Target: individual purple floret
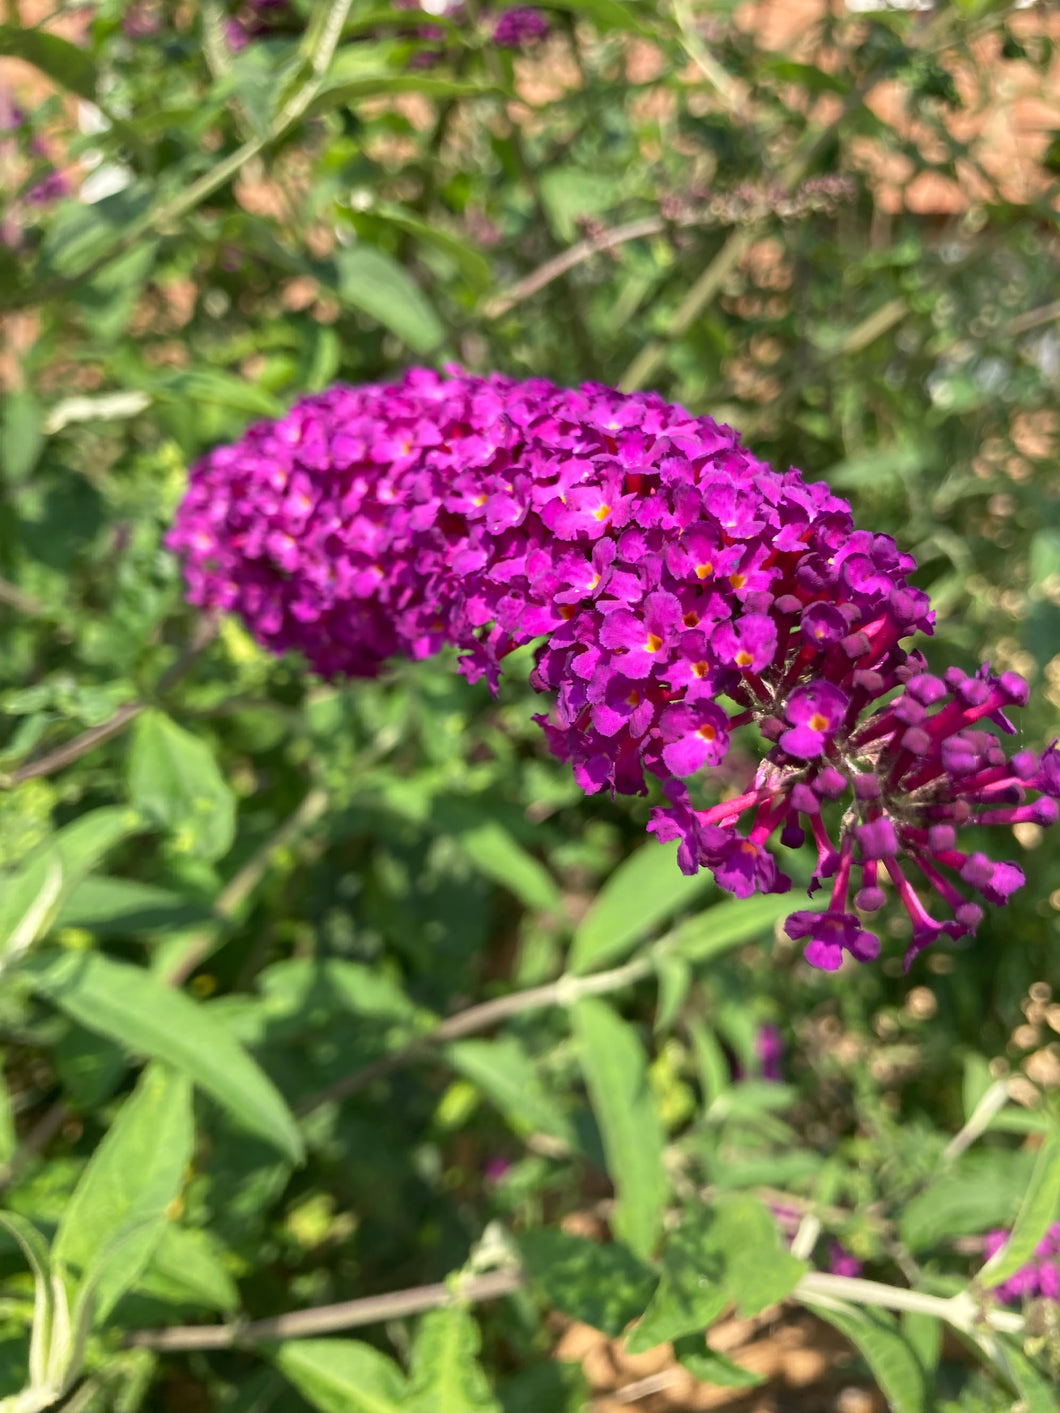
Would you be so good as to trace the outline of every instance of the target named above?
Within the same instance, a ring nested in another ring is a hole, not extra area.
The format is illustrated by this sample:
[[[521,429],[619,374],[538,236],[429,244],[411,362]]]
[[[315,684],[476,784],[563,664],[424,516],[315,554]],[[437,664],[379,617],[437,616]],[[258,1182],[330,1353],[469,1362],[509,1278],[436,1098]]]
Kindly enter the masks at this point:
[[[761,1078],[769,1082],[778,1083],[783,1080],[783,1068],[784,1048],[783,1039],[778,1028],[772,1024],[766,1023],[758,1026],[755,1036],[754,1048]]]
[[[1060,1302],[1060,1222],[1051,1225],[1045,1236],[1036,1248],[1033,1258],[1012,1276],[994,1288],[994,1294],[1004,1304],[1014,1304],[1036,1298]],[[1007,1243],[1010,1233],[1004,1230],[995,1230],[987,1234],[984,1241],[984,1256],[988,1260]]]
[[[18,131],[26,124],[26,114],[12,94],[4,88],[0,88],[0,133]]]
[[[936,937],[973,933],[983,914],[969,894],[1000,905],[1024,882],[1021,869],[965,842],[976,826],[1055,821],[1060,784],[1059,747],[1006,757],[997,733],[1014,732],[1005,711],[1026,702],[1027,686],[1016,674],[930,674],[925,659],[900,643],[933,627],[927,596],[908,581],[916,563],[888,537],[854,529],[849,504],[796,471],[777,472],[740,446],[737,432],[645,393],[626,395],[596,383],[565,391],[547,382],[417,370],[395,384],[337,388],[300,401],[282,420],[254,425],[237,445],[218,448],[197,464],[168,543],[182,555],[192,602],[240,614],[260,642],[276,652],[298,649],[323,676],[374,676],[394,654],[419,659],[455,644],[471,681],[485,675],[495,691],[505,654],[541,637],[532,685],[555,696],[555,713],[536,719],[585,792],[647,793],[646,774],[661,781],[663,798],[648,827],[662,840],[676,840],[683,872],[707,868],[738,898],[792,887],[767,843],[798,849],[808,837],[818,853],[810,894],[831,880],[826,909],[794,912],[787,925],[814,965],[834,970],[847,953],[864,962],[877,956],[880,939],[862,923],[894,889],[913,922],[907,962]],[[755,726],[768,751],[748,789],[705,809],[690,791],[728,755],[734,730]]]
[[[45,206],[63,198],[71,192],[68,180],[61,172],[53,170],[28,190],[25,198],[28,204],[36,206]]]
[[[549,19],[537,8],[520,6],[505,10],[499,17],[494,30],[494,41],[499,47],[511,49],[521,49],[532,43],[545,37],[550,31]]]
[[[863,1263],[836,1240],[831,1240],[827,1246],[829,1271],[832,1274],[852,1278],[858,1278],[863,1272]]]

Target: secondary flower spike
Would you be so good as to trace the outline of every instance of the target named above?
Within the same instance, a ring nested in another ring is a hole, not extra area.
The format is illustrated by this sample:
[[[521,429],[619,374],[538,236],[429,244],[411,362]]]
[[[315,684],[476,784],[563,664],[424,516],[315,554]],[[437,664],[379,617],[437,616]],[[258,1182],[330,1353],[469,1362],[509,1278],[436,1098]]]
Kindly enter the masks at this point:
[[[299,401],[282,420],[254,425],[237,445],[217,448],[196,464],[168,545],[182,555],[192,602],[241,614],[258,641],[273,651],[299,650],[322,676],[372,676],[396,653],[419,660],[455,644],[466,676],[496,685],[504,656],[514,648],[543,636],[531,683],[556,697],[555,715],[538,717],[555,754],[568,761],[585,792],[645,793],[645,773],[659,778],[666,803],[654,810],[649,830],[678,844],[681,870],[711,869],[720,885],[740,897],[791,888],[767,842],[797,849],[809,837],[818,854],[810,894],[830,880],[827,908],[795,911],[786,926],[814,965],[835,970],[846,953],[870,961],[881,944],[861,919],[883,906],[888,881],[914,922],[907,962],[936,937],[974,932],[986,902],[1003,903],[1024,880],[1017,864],[994,861],[966,841],[977,824],[1053,823],[1060,794],[1060,749],[1006,756],[996,732],[1012,732],[1005,710],[1026,702],[1027,685],[1015,674],[931,674],[923,657],[900,646],[913,633],[933,630],[928,597],[908,581],[916,563],[886,536],[855,529],[848,503],[794,470],[778,473],[741,446],[736,431],[645,393],[626,395],[595,383],[564,391],[545,381],[412,370],[394,384],[336,388]],[[700,809],[689,787],[726,757],[734,730],[755,725],[768,750],[750,787],[734,798]]]

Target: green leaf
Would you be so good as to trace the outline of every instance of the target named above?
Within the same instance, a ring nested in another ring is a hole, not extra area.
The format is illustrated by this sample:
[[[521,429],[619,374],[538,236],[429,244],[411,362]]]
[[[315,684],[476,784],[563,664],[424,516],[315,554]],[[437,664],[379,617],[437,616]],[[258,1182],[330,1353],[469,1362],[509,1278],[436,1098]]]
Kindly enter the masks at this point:
[[[575,932],[569,960],[570,969],[577,974],[583,974],[626,954],[676,912],[713,887],[712,877],[706,869],[691,877],[681,874],[676,865],[676,845],[662,845],[653,841],[642,846],[619,866],[605,884]]]
[[[993,1288],[1006,1280],[1029,1261],[1049,1227],[1056,1219],[1060,1201],[1060,1134],[1055,1134],[1040,1151],[1028,1186],[1008,1239],[979,1272],[978,1282],[987,1288]]]
[[[239,1291],[223,1262],[223,1249],[207,1231],[179,1226],[171,1221],[166,1223],[146,1270],[137,1283],[137,1290],[156,1299],[231,1313],[238,1308],[240,1301]]]
[[[56,35],[37,29],[0,24],[0,55],[15,57],[34,66],[61,86],[92,102],[96,100],[97,82],[96,69],[91,57],[85,50]]]
[[[624,31],[647,35],[653,34],[651,28],[636,15],[631,7],[616,0],[553,0],[552,8],[565,9],[578,16],[584,16],[592,20],[600,30],[605,32],[613,30]]]
[[[57,911],[63,884],[63,870],[56,852],[50,849],[6,882],[5,890],[0,901],[0,968],[16,963],[23,955],[48,929]]]
[[[613,1222],[614,1230],[641,1258],[649,1256],[657,1237],[667,1190],[663,1161],[664,1131],[648,1081],[646,1056],[633,1027],[621,1019],[610,1006],[598,999],[581,999],[572,1010],[573,1029],[577,1042],[579,1060],[601,1134],[609,1173],[617,1192]]]
[[[173,833],[177,851],[212,861],[222,857],[232,845],[235,829],[235,796],[223,777],[206,742],[182,728],[160,710],[152,709],[143,712],[135,722],[127,772],[129,787],[133,802],[148,816]]]
[[[1028,1177],[1026,1155],[998,1154],[965,1153],[954,1171],[945,1171],[923,1191],[907,1202],[899,1218],[900,1238],[915,1254],[957,1236],[978,1234],[991,1227],[1010,1226]]]
[[[6,393],[0,412],[0,462],[6,479],[12,484],[22,482],[33,471],[45,443],[42,410],[36,398],[27,390]]]
[[[18,1143],[14,1122],[14,1114],[9,1087],[1,1069],[0,1071],[0,1181],[2,1178],[4,1168],[17,1149]]]
[[[446,1048],[446,1057],[453,1066],[492,1100],[520,1134],[538,1131],[550,1134],[572,1147],[578,1146],[573,1125],[555,1100],[545,1092],[533,1062],[515,1037],[505,1036],[492,1041],[470,1040],[454,1043]]]
[[[1048,1374],[1038,1369],[1017,1342],[1012,1339],[1002,1338],[998,1341],[1001,1353],[1000,1366],[1015,1387],[1019,1395],[1019,1413],[1059,1413],[1060,1401],[1055,1380]]]
[[[702,1336],[689,1335],[675,1343],[674,1352],[680,1363],[700,1382],[716,1387],[744,1388],[756,1386],[766,1381],[767,1377],[742,1367],[723,1354],[705,1345]]]
[[[34,1283],[34,1310],[29,1355],[29,1377],[32,1388],[46,1385],[52,1364],[53,1342],[58,1332],[58,1325],[67,1323],[59,1312],[59,1302],[66,1300],[64,1283],[53,1275],[51,1259],[46,1241],[34,1225],[19,1214],[0,1211],[0,1228],[7,1230],[21,1248],[33,1275]],[[69,1315],[65,1307],[62,1314]]]
[[[458,838],[461,846],[478,869],[487,877],[505,886],[530,909],[558,911],[562,904],[558,886],[545,866],[517,842],[502,825],[493,820],[485,820],[459,833]]]
[[[430,76],[404,73],[370,75],[326,88],[316,97],[306,110],[307,117],[339,107],[355,107],[364,98],[387,93],[401,94],[416,93],[437,101],[483,96],[504,91],[495,85]]]
[[[687,961],[679,955],[663,955],[658,958],[656,969],[659,983],[659,995],[654,1024],[655,1033],[664,1032],[671,1027],[688,993],[692,980],[692,971]]]
[[[109,263],[89,280],[79,282],[71,294],[82,312],[82,319],[95,337],[106,342],[114,341],[124,332],[153,267],[158,249],[158,241],[144,241]]]
[[[241,1125],[263,1137],[296,1162],[304,1154],[301,1136],[285,1101],[261,1069],[205,1007],[164,984],[147,971],[98,954],[60,955],[53,953],[30,962],[23,971],[35,989],[89,1029],[115,1039],[130,1050],[168,1062],[223,1105]]]
[[[990,1070],[989,1063],[984,1057],[973,1051],[966,1055],[964,1061],[962,1089],[962,1105],[965,1122],[969,1119],[979,1103],[994,1082]]]
[[[426,222],[399,206],[384,204],[371,207],[371,216],[405,231],[424,243],[432,245],[450,257],[473,287],[481,292],[492,283],[492,267],[484,255],[465,240],[440,226]]]
[[[280,416],[283,409],[278,399],[259,384],[218,368],[199,367],[153,374],[143,380],[145,390],[158,400],[184,404],[193,409],[200,402],[239,412],[268,417]]]
[[[689,962],[700,963],[773,930],[774,924],[793,910],[791,900],[784,895],[757,895],[747,898],[721,902],[680,924],[673,940],[673,950]]]
[[[356,1340],[318,1338],[287,1341],[280,1345],[272,1356],[277,1367],[311,1405],[322,1413],[397,1413],[406,1407],[406,1383],[403,1373],[393,1360],[368,1344]]]
[[[789,1295],[808,1265],[792,1256],[782,1245],[776,1223],[767,1208],[755,1197],[731,1194],[722,1198],[710,1209],[689,1210],[677,1231],[670,1235],[664,1248],[662,1278],[651,1303],[626,1344],[634,1354],[707,1327],[729,1305],[734,1303],[742,1316],[752,1316]]]
[[[56,926],[84,928],[103,934],[129,935],[141,932],[178,930],[210,921],[213,916],[211,908],[201,900],[136,880],[91,874],[75,886],[60,908],[56,921]]]
[[[817,1314],[851,1340],[865,1359],[894,1413],[924,1413],[928,1405],[928,1391],[923,1370],[912,1349],[899,1331],[896,1321],[888,1314],[879,1310],[837,1310],[807,1301]]]
[[[17,871],[7,876],[0,875],[0,954],[22,951],[51,928],[65,898],[81,879],[112,847],[143,827],[143,821],[135,811],[117,806],[88,811],[47,839]]]
[[[542,201],[556,237],[566,245],[576,239],[579,218],[586,216],[603,216],[621,202],[627,194],[625,181],[600,171],[578,166],[549,166],[539,177]]]
[[[542,1229],[524,1233],[519,1242],[524,1267],[532,1283],[552,1307],[611,1336],[619,1335],[630,1321],[643,1311],[651,1295],[654,1279],[652,1271],[621,1242],[604,1244],[555,1230]]]
[[[626,1345],[631,1354],[642,1353],[666,1342],[708,1327],[729,1303],[724,1281],[726,1269],[725,1253],[718,1247],[712,1212],[701,1211],[688,1214],[678,1230],[670,1234],[664,1247],[662,1277],[649,1305],[635,1328],[627,1338]]]
[[[732,1073],[730,1063],[714,1033],[703,1021],[695,1020],[689,1026],[689,1034],[692,1041],[695,1060],[705,1104],[708,1108],[724,1093],[730,1088]]]
[[[927,1373],[933,1373],[938,1366],[942,1347],[943,1327],[940,1318],[918,1311],[904,1311],[900,1318],[901,1330],[914,1353],[922,1369]]]
[[[725,1253],[727,1259],[725,1280],[726,1288],[740,1315],[750,1317],[785,1298],[808,1268],[808,1263],[793,1257],[783,1244],[773,1215],[759,1199],[745,1194],[730,1194],[719,1199],[713,1209],[712,1244]]]
[[[161,1237],[166,1221],[166,1209],[180,1191],[195,1141],[188,1077],[157,1064],[146,1067],[132,1095],[127,1099],[87,1165],[63,1213],[53,1246],[53,1259],[78,1272],[83,1280],[90,1278],[95,1267],[107,1263],[96,1292],[96,1316],[102,1322],[121,1295],[135,1283]]]
[[[480,1334],[474,1317],[462,1306],[453,1305],[428,1312],[421,1321],[412,1352],[409,1391],[405,1407],[409,1413],[500,1413],[500,1404],[493,1396],[477,1357],[480,1346]]]
[[[436,311],[410,275],[394,260],[382,251],[366,244],[336,253],[334,261],[337,272],[337,294],[343,302],[364,312],[395,334],[417,354],[430,354],[445,341],[445,329]]]
[[[74,280],[85,275],[94,266],[112,252],[128,230],[142,218],[152,199],[152,190],[146,181],[139,181],[112,195],[90,204],[68,202],[61,205],[49,220],[41,246],[41,255],[45,271],[67,280]]]

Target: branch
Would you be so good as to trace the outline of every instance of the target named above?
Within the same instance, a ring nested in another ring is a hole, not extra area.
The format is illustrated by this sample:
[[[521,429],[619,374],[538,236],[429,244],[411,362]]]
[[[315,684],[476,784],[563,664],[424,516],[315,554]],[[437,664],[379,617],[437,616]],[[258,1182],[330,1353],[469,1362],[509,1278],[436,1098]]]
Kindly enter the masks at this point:
[[[88,730],[52,752],[18,768],[9,774],[0,774],[0,789],[10,789],[26,780],[54,773],[72,763],[124,730],[149,704],[145,700],[121,705],[108,720]],[[205,617],[199,623],[183,653],[158,681],[156,695],[163,696],[185,675],[198,655],[216,635],[216,621]]]
[[[440,1283],[293,1312],[278,1316],[241,1324],[177,1327],[159,1331],[146,1330],[129,1333],[124,1342],[127,1347],[140,1347],[166,1351],[220,1349],[273,1340],[300,1337],[354,1328],[411,1315],[458,1301],[479,1302],[511,1294],[523,1285],[523,1275],[517,1271],[497,1271],[460,1280],[452,1285]]]
[[[25,592],[5,579],[0,578],[0,603],[5,603],[19,612],[31,617],[50,617],[50,611],[46,604]]]
[[[213,1350],[346,1330],[422,1312],[457,1301],[475,1302],[502,1297],[522,1288],[526,1279],[520,1270],[502,1270],[482,1275],[334,1304],[306,1309],[251,1322],[135,1331],[126,1336],[124,1345],[166,1351]],[[794,1298],[832,1308],[844,1308],[844,1303],[931,1314],[966,1332],[975,1334],[978,1328],[1017,1334],[1025,1327],[1022,1316],[995,1308],[979,1313],[966,1291],[952,1299],[860,1279],[810,1271],[800,1279],[792,1294]]]
[[[295,1110],[300,1116],[310,1113],[325,1103],[340,1100],[391,1074],[440,1045],[486,1029],[512,1016],[555,1005],[568,1007],[584,996],[604,994],[632,984],[651,974],[661,942],[645,954],[621,967],[583,977],[564,975],[555,982],[521,991],[470,1007],[441,1022],[426,1034],[416,1037],[401,1049],[333,1082],[304,1100]]]

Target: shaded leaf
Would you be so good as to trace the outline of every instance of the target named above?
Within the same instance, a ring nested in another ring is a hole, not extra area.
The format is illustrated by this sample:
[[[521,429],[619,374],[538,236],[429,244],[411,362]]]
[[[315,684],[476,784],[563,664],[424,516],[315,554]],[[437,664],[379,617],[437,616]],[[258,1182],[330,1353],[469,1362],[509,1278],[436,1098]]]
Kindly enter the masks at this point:
[[[923,1413],[928,1406],[928,1393],[923,1370],[914,1352],[899,1330],[895,1318],[880,1310],[841,1311],[807,1302],[821,1318],[834,1326],[853,1343],[865,1359],[894,1413]]]
[[[219,769],[210,747],[204,740],[181,727],[161,711],[152,709],[143,712],[134,723],[128,770],[129,789],[134,803],[148,816],[172,832],[176,849],[209,860],[218,859],[229,850],[235,833],[235,797]]]
[[[155,1298],[185,1305],[190,1304],[208,1309],[229,1312],[236,1311],[240,1302],[239,1291],[223,1260],[223,1249],[208,1231],[178,1225],[171,1221],[166,1223],[146,1270],[137,1283],[138,1290]]]
[[[1029,1183],[1007,1241],[987,1262],[977,1276],[979,1283],[988,1288],[997,1286],[1014,1274],[1029,1261],[1060,1209],[1060,1134],[1055,1134],[1040,1151]]]
[[[675,1343],[674,1352],[680,1363],[700,1382],[716,1387],[744,1388],[758,1385],[766,1381],[765,1376],[744,1368],[720,1352],[713,1350],[705,1344],[701,1336],[691,1335]]]
[[[582,974],[626,954],[667,919],[714,886],[712,877],[705,869],[690,877],[681,874],[676,865],[676,846],[652,841],[642,846],[619,866],[605,884],[576,930],[571,949],[569,965],[573,973]]]
[[[395,261],[381,250],[358,244],[354,248],[338,252],[333,259],[337,274],[337,294],[343,302],[364,312],[400,338],[416,353],[427,354],[437,349],[445,339],[444,326],[430,302],[408,273]]]
[[[617,1193],[613,1222],[614,1230],[641,1257],[649,1256],[657,1237],[667,1188],[662,1156],[665,1136],[654,1096],[648,1084],[646,1056],[634,1029],[600,999],[581,999],[572,1010],[573,1029],[577,1042],[579,1059],[602,1138],[609,1172]]]
[[[97,85],[96,69],[91,57],[85,50],[54,34],[38,29],[0,23],[0,55],[17,58],[36,67],[59,85],[89,101],[95,101]]]
[[[169,1062],[222,1104],[240,1124],[265,1138],[296,1162],[302,1158],[302,1139],[285,1101],[258,1065],[209,1012],[180,991],[168,987],[145,970],[97,954],[75,955],[51,953],[28,964],[24,971],[34,988],[89,1029],[113,1038],[132,1051]]]
[[[791,899],[784,896],[757,894],[748,898],[722,902],[679,924],[673,942],[673,948],[676,953],[690,962],[699,963],[766,934],[772,935],[774,924],[792,911]]]
[[[492,1100],[520,1133],[539,1131],[550,1134],[573,1147],[578,1145],[573,1126],[560,1106],[543,1088],[536,1068],[518,1040],[509,1036],[490,1041],[470,1040],[454,1043],[446,1048],[446,1057],[453,1066]]]
[[[272,1357],[277,1367],[311,1405],[322,1413],[396,1413],[406,1407],[406,1380],[397,1364],[372,1346],[357,1340],[320,1338],[287,1341],[279,1345]]]
[[[485,820],[459,833],[458,839],[462,847],[476,867],[487,877],[507,888],[529,908],[558,911],[561,905],[560,889],[546,867],[520,844],[495,820]]]
[[[83,1281],[92,1278],[96,1268],[105,1266],[96,1289],[96,1317],[104,1321],[119,1297],[136,1281],[161,1237],[166,1220],[166,1209],[180,1190],[192,1152],[194,1137],[190,1084],[186,1076],[156,1065],[146,1067],[132,1095],[127,1099],[87,1165],[66,1207],[53,1244],[53,1258],[79,1273]]]
[[[633,1318],[642,1313],[650,1297],[655,1280],[650,1268],[636,1258],[627,1246],[619,1242],[603,1244],[555,1230],[535,1230],[522,1235],[519,1243],[524,1266],[530,1279],[549,1304],[572,1318],[590,1325],[611,1336],[617,1336]]]
[[[477,1322],[467,1309],[457,1304],[428,1312],[421,1320],[412,1351],[408,1398],[404,1406],[411,1413],[500,1413],[500,1405],[491,1393],[484,1373],[477,1359],[481,1341]]]

